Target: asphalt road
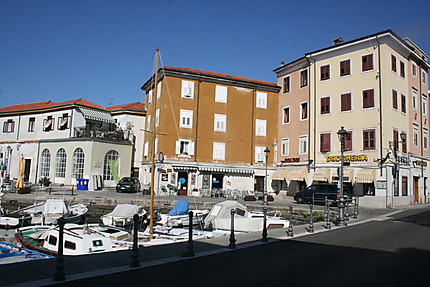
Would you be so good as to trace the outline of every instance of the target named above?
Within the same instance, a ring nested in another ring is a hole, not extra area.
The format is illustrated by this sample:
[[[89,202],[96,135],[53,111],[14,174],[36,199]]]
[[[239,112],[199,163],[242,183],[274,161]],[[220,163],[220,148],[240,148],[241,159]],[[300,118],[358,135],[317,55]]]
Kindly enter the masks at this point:
[[[428,275],[430,259],[430,212],[428,208],[422,208],[405,211],[390,217],[357,225],[284,241],[272,241],[266,244],[224,252],[208,256],[201,257],[113,274],[56,284],[50,286],[122,286],[133,285],[156,286],[215,286],[219,287],[234,286],[364,286],[430,286],[430,279]]]

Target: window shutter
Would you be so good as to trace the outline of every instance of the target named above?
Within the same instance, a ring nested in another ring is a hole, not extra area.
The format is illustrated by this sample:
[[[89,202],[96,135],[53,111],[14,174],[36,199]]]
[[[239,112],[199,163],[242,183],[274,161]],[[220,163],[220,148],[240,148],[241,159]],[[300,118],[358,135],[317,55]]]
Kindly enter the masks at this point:
[[[393,108],[396,109],[398,108],[397,99],[397,91],[393,90],[392,91],[392,96]]]
[[[345,140],[345,144],[344,149],[345,151],[349,151],[352,150],[352,132],[348,131],[348,134]]]
[[[351,94],[349,93],[345,94],[342,94],[341,97],[341,111],[347,111],[351,110]]]
[[[392,67],[391,67],[393,72],[396,72],[397,71],[396,64],[396,57],[393,55],[391,55],[391,63]]]
[[[175,152],[176,155],[180,154],[180,145],[181,147],[180,141],[176,141]]]
[[[330,139],[330,134],[326,133],[324,134],[320,134],[320,151],[323,152],[329,152],[330,150],[330,144],[331,146]]]
[[[4,122],[3,129],[3,133],[6,133],[7,131],[7,122]]]
[[[189,145],[189,152],[188,152],[190,156],[194,156],[194,146],[195,146],[194,142],[190,142]]]
[[[149,148],[149,142],[146,142],[144,146],[144,156],[146,156],[147,158],[149,151],[147,150],[149,150],[148,146]]]
[[[403,142],[402,140],[402,152],[405,153],[407,152],[407,136]]]

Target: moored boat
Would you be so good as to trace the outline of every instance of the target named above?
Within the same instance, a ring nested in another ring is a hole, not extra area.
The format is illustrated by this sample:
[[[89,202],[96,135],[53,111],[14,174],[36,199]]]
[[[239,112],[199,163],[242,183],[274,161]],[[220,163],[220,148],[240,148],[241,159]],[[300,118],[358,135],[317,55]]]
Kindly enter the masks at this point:
[[[0,264],[6,264],[25,261],[44,259],[48,259],[53,258],[52,256],[42,253],[24,248],[14,245],[10,243],[0,241]]]
[[[226,230],[231,230],[231,210],[235,210],[234,217],[234,227],[235,231],[248,232],[263,231],[264,215],[262,212],[254,212],[248,211],[246,206],[235,201],[228,200],[226,201],[215,204],[204,221],[204,228],[209,230],[213,229]],[[267,229],[282,228],[287,228],[289,225],[289,221],[279,218],[280,217],[267,216],[266,225]]]
[[[178,200],[173,209],[170,210],[168,214],[159,214],[160,218],[161,219],[157,221],[157,225],[172,227],[185,227],[190,225],[188,212],[191,211],[193,212],[192,225],[203,225],[203,221],[209,212],[209,210],[199,210],[195,209],[193,210],[189,210],[189,204],[188,200]]]
[[[109,252],[127,249],[129,248],[123,245],[122,245],[87,225],[65,224],[64,229],[63,254],[67,256]],[[16,230],[13,240],[17,246],[23,247],[53,256],[57,255],[59,235],[59,227],[57,226],[36,225],[36,226],[23,227]]]
[[[133,222],[133,217],[136,213],[139,217],[139,221],[142,222],[146,218],[147,214],[146,210],[141,206],[130,204],[118,204],[113,211],[105,215],[102,215],[101,218],[103,224],[108,225],[123,227],[131,226]]]

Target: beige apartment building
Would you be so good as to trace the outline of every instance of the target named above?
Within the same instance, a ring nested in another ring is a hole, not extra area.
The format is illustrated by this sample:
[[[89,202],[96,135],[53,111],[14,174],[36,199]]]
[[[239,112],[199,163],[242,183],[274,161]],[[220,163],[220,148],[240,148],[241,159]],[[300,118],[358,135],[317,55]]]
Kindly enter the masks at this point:
[[[278,121],[279,129],[278,141],[279,145],[277,159],[280,170],[273,174],[272,180],[278,183],[278,188],[292,194],[309,185],[324,182],[337,183],[340,163],[340,144],[337,133],[343,125],[349,136],[345,143],[344,158],[348,165],[344,167],[345,191],[359,196],[360,205],[378,207],[390,207],[408,204],[429,202],[429,192],[427,187],[429,154],[428,143],[428,56],[408,39],[402,39],[390,30],[346,42],[338,38],[331,47],[308,53],[304,57],[274,69],[278,79],[278,85],[282,87],[279,93]]]
[[[143,157],[142,161],[146,171],[145,184],[150,182],[151,155],[156,154],[155,190],[157,194],[164,194],[177,188],[180,195],[198,195],[214,193],[223,193],[234,190],[245,191],[263,191],[266,168],[266,146],[272,152],[267,155],[268,160],[267,165],[271,174],[275,169],[278,128],[276,115],[278,107],[278,97],[279,87],[274,83],[189,68],[161,67],[158,72],[156,89],[153,75],[142,87],[145,92],[148,112]],[[155,142],[154,153],[152,153],[151,136],[155,125]]]

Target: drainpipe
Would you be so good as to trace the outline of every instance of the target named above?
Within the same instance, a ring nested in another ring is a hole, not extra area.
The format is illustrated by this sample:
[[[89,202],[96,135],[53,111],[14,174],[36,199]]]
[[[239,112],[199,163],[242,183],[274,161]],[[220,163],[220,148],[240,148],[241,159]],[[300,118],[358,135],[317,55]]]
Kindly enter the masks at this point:
[[[199,115],[200,99],[200,94],[201,78],[199,78],[198,83],[197,90],[197,94],[196,113],[196,119],[198,119]],[[194,154],[194,161],[197,162],[197,149],[198,143],[197,145],[198,139],[198,122],[200,121],[196,120],[196,125],[195,129],[196,129],[195,135]]]
[[[379,146],[380,156],[381,160],[383,157],[383,141],[382,143],[383,137],[383,125],[382,104],[382,86],[381,65],[381,60],[380,45],[380,41],[379,43],[378,38],[376,35],[376,41],[378,44],[378,83],[379,103],[379,122],[380,128],[379,126],[380,138]],[[380,172],[381,177],[383,173],[382,170],[382,165],[381,163]]]
[[[309,77],[308,82],[309,90],[308,107],[309,111],[308,128],[308,133],[309,141],[310,143],[311,129],[311,120],[310,115],[311,115],[310,111],[311,105],[311,63],[310,58],[313,62],[313,70],[314,78],[313,76],[314,85],[313,83],[314,94],[314,98],[316,98],[317,89],[316,82],[316,68],[315,59],[312,58],[312,56],[307,56],[306,59],[309,65],[309,74],[308,72]],[[313,109],[313,119],[314,123],[313,130],[313,169],[315,169],[316,161],[316,107],[316,103],[312,103]],[[310,146],[310,144],[308,144],[308,154],[311,155]],[[311,166],[308,164],[309,168]],[[308,158],[308,163],[309,163],[309,159]]]
[[[251,155],[250,164],[253,165],[254,165],[254,160],[255,152],[254,143],[255,125],[255,104],[256,92],[256,88],[254,87],[252,94],[252,101],[251,118],[252,116],[251,125]]]

